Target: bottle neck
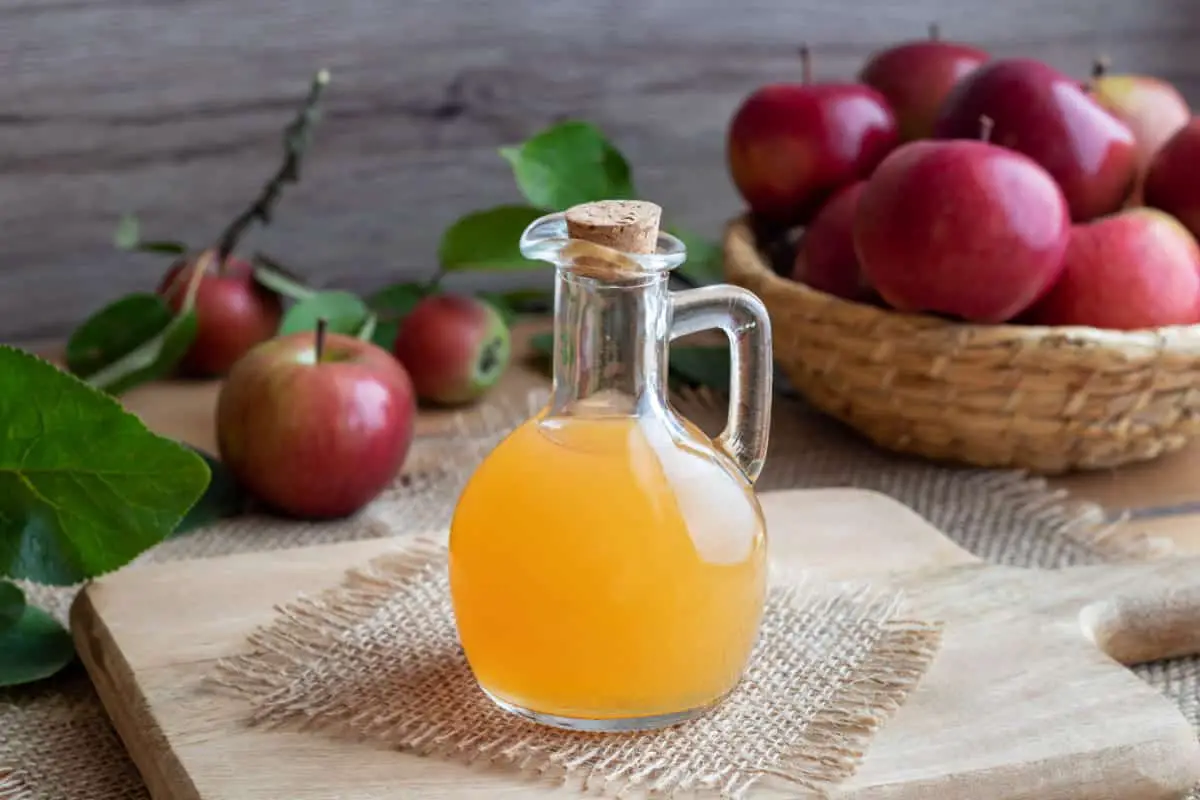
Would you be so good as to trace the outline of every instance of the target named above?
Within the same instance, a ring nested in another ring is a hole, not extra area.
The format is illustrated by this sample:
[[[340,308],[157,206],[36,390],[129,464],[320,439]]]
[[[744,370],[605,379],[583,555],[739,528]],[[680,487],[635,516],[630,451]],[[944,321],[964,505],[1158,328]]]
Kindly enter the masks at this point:
[[[584,413],[637,414],[649,404],[665,407],[670,317],[670,296],[667,273],[648,274],[620,284],[607,283],[560,268],[557,275],[555,305],[552,415],[572,415]]]

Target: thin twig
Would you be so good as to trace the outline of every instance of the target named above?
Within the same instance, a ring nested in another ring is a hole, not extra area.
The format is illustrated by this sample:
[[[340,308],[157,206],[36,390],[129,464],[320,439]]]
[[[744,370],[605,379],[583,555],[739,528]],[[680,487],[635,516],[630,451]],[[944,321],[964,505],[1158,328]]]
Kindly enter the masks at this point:
[[[217,252],[219,264],[223,265],[251,224],[260,220],[264,225],[270,222],[272,209],[279,197],[285,184],[298,182],[300,162],[308,146],[313,128],[320,117],[318,106],[320,97],[330,78],[328,70],[320,69],[313,78],[308,95],[300,111],[284,132],[285,157],[279,169],[265,186],[254,202],[228,225],[220,237]]]

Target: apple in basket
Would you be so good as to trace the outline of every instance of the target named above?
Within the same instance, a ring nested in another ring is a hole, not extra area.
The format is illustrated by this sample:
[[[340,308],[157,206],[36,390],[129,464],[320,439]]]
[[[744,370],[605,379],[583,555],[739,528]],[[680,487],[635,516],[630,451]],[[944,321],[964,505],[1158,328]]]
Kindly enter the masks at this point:
[[[981,116],[994,121],[991,143],[1023,153],[1049,172],[1060,186],[1075,222],[1083,222],[1120,210],[1136,185],[1138,159],[1133,132],[1083,90],[1077,81],[1034,59],[1000,59],[984,64],[957,84],[948,96],[934,129],[936,139],[977,139]]]
[[[1170,138],[1157,153],[1151,163],[1145,179],[1144,198],[1146,205],[1160,209],[1176,217],[1195,236],[1200,237],[1200,118],[1194,118]]]
[[[733,182],[754,214],[777,225],[806,224],[833,193],[850,182],[867,177],[884,156],[895,147],[898,137],[895,118],[882,94],[864,84],[813,82],[808,48],[802,49],[803,82],[769,84],[751,93],[734,113],[728,133],[727,148],[728,169]]]
[[[1173,217],[1157,209],[1134,208],[1073,228],[1065,259],[1064,272],[1048,295],[1030,313],[1031,322],[1049,325],[1083,325],[1112,330],[1133,330],[1200,323],[1200,248],[1189,232]]]
[[[881,163],[863,191],[855,220],[854,243],[865,277],[885,301],[900,311],[939,313],[981,323],[1001,323],[1020,315],[1049,290],[1061,272],[1071,227],[1067,203],[1052,175],[1027,156],[984,140],[923,140],[903,145]],[[981,120],[981,138],[987,140],[991,120]]]
[[[859,73],[860,81],[877,90],[885,97],[896,115],[902,141],[910,141],[931,137],[937,116],[947,96],[958,83],[990,58],[988,53],[978,48],[942,39],[938,25],[930,28],[929,39],[901,43],[879,51],[870,57]]]
[[[792,279],[834,296],[860,302],[873,299],[874,292],[862,274],[854,248],[853,231],[859,201],[867,182],[860,181],[843,188],[833,196],[804,231],[797,248],[791,274]]]
[[[1166,80],[1147,75],[1113,73],[1109,71],[1107,61],[1101,59],[1096,62],[1091,80],[1086,87],[1087,91],[1106,109],[1129,127],[1135,138],[1138,156],[1138,184],[1132,201],[1137,204],[1141,198],[1141,182],[1151,163],[1166,142],[1188,123],[1191,117],[1189,105],[1179,90]]]
[[[335,518],[350,515],[379,495],[393,480],[404,463],[413,440],[416,404],[412,383],[404,367],[385,350],[367,341],[326,331],[323,322],[315,330],[295,333],[260,343],[235,364],[221,388],[217,404],[216,421],[219,455],[242,485],[268,507],[299,518]]]

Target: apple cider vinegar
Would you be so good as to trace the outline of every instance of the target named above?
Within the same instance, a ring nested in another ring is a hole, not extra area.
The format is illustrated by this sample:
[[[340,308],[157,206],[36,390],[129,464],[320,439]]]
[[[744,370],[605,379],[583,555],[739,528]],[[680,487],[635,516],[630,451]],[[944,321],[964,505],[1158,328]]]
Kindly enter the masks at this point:
[[[736,685],[754,642],[764,598],[766,542],[762,518],[747,481],[731,472],[710,451],[671,438],[666,431],[632,418],[529,420],[505,440],[472,478],[457,508],[451,532],[452,588],[461,641],[481,686],[501,702],[559,717],[621,718],[662,716],[709,705]]]
[[[761,303],[746,290],[719,285],[675,294],[668,290],[669,270],[684,260],[680,240],[658,232],[659,209],[648,202],[614,201],[580,206],[533,222],[521,238],[523,255],[557,264],[553,393],[548,404],[505,438],[476,469],[459,498],[451,526],[449,550],[450,587],[460,642],[479,686],[502,708],[545,724],[579,730],[609,731],[657,728],[692,718],[719,702],[738,684],[756,642],[766,591],[767,532],[753,486],[764,460],[769,424],[771,365],[769,320]],[[670,337],[713,328],[723,329],[734,347],[729,421],[715,441],[672,410],[667,399],[667,360]]]

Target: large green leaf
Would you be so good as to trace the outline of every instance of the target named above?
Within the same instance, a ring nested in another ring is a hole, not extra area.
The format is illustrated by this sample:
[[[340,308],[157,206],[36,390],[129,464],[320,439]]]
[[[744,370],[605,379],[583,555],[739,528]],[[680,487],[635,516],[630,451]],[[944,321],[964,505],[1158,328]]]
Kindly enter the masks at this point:
[[[538,208],[560,211],[580,203],[611,199],[634,199],[635,193],[629,164],[619,151],[591,124],[578,121],[569,121],[547,128],[519,146],[501,148],[500,153],[511,165],[519,188],[530,204]]]
[[[225,464],[208,454],[195,448],[190,448],[206,462],[211,478],[204,493],[175,528],[172,535],[180,535],[206,526],[221,519],[238,515],[246,509],[249,503],[249,496],[245,490]]]
[[[66,586],[120,567],[168,536],[204,492],[211,477],[203,459],[183,446],[155,434],[116,401],[47,362],[15,347],[0,346],[0,419],[4,420],[0,441],[0,575]]]
[[[26,605],[16,623],[0,631],[0,687],[30,683],[52,676],[74,660],[75,652],[71,636],[52,616],[34,606]]]
[[[13,583],[5,581],[0,581],[0,632],[14,624],[20,619],[24,611],[26,603],[23,591]]]
[[[85,378],[127,355],[164,330],[172,321],[174,315],[160,296],[148,293],[136,293],[120,298],[96,312],[74,330],[68,341],[66,349],[66,363],[71,372],[80,377]]]
[[[358,335],[373,313],[359,296],[349,292],[340,290],[318,292],[291,307],[283,318],[278,335],[286,335],[303,331],[314,331],[319,319],[325,319],[328,331],[353,336]]]
[[[526,206],[501,206],[492,209],[471,213],[455,222],[443,235],[439,248],[439,262],[444,271],[495,271],[546,267],[545,263],[526,259],[519,250],[520,237],[529,224],[542,216],[545,212]]]

